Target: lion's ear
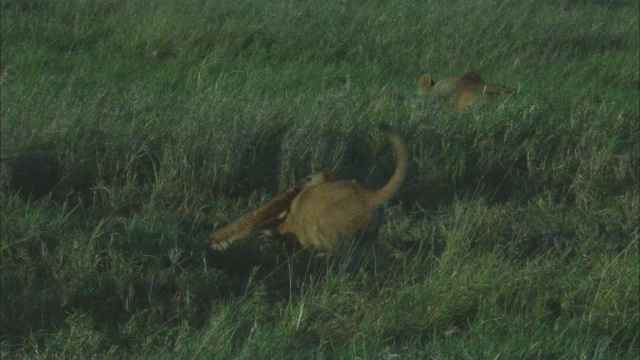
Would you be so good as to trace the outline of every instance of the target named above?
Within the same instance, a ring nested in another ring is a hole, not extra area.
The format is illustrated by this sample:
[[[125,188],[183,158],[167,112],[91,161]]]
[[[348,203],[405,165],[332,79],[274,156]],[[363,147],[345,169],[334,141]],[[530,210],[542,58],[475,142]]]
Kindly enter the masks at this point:
[[[326,166],[322,168],[320,172],[322,173],[322,181],[323,183],[328,182],[333,182],[336,180],[335,179],[331,170],[328,166]]]
[[[426,88],[434,85],[434,81],[432,77],[428,74],[424,74],[422,75],[421,75],[418,81],[418,84],[420,89],[424,89]]]

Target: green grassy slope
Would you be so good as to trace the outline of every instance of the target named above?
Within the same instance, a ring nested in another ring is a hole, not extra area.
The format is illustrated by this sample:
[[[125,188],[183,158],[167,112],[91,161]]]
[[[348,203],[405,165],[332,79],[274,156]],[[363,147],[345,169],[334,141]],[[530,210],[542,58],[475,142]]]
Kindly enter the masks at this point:
[[[1,16],[1,288],[1,357],[257,358],[636,358],[640,353],[638,269],[640,133],[638,1],[624,1],[271,1],[1,0]],[[294,256],[255,249],[250,240],[217,254],[207,247],[211,231],[264,202],[305,175],[328,165],[339,178],[354,179],[371,188],[383,185],[394,169],[393,155],[377,128],[387,123],[407,142],[411,171],[400,194],[388,205],[380,238],[382,250],[371,262],[355,255],[318,259],[303,252]],[[518,88],[518,96],[462,112],[447,112],[434,100],[416,96],[416,80],[425,71],[438,78],[476,69],[487,80]]]

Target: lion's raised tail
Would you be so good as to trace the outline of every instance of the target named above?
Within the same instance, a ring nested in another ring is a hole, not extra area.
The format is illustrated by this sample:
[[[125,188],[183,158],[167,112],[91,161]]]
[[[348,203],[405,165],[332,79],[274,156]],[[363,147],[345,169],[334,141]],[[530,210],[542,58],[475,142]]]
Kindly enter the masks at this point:
[[[396,158],[396,167],[394,173],[385,186],[380,189],[371,192],[371,196],[368,197],[369,202],[372,207],[375,206],[392,198],[399,189],[404,181],[408,170],[408,160],[404,143],[398,135],[388,130],[384,132],[392,146],[394,154]]]

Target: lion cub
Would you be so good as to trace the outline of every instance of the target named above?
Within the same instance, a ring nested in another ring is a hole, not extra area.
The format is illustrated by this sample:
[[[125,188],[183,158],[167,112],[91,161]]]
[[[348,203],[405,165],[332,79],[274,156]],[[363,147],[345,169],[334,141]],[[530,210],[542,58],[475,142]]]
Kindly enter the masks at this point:
[[[323,252],[333,252],[346,242],[359,235],[365,234],[375,240],[377,233],[382,221],[382,210],[379,206],[390,198],[398,191],[406,176],[408,165],[408,161],[404,145],[398,136],[390,132],[385,133],[392,145],[396,160],[395,172],[385,186],[377,190],[367,190],[355,181],[330,181],[307,187],[301,190],[293,200],[289,211],[283,221],[270,234],[296,240],[304,247],[313,249]]]
[[[436,83],[430,75],[425,74],[420,77],[418,81],[418,93],[422,95],[428,94],[442,99],[456,109],[460,110],[472,105],[486,98],[495,98],[507,94],[509,95],[517,93],[515,89],[505,86],[492,83],[485,83],[477,72],[471,71],[459,76],[445,78]]]
[[[259,225],[271,220],[284,217],[289,209],[294,198],[299,194],[301,190],[326,182],[334,181],[332,175],[325,169],[320,172],[310,175],[299,181],[296,185],[265,205],[248,213],[232,223],[213,232],[211,239],[211,247],[215,250],[224,250],[233,242],[242,238],[255,230]]]

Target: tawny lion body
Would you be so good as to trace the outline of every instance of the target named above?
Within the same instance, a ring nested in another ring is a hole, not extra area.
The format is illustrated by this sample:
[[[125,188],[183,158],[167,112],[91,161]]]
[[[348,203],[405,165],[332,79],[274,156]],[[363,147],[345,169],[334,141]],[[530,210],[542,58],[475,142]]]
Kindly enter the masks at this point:
[[[394,174],[385,186],[377,190],[367,190],[355,181],[340,181],[326,182],[302,189],[292,202],[290,210],[283,222],[279,224],[275,232],[276,236],[295,239],[304,247],[310,248],[323,252],[333,252],[344,243],[363,233],[375,239],[382,220],[382,210],[379,206],[384,202],[390,199],[399,189],[403,182],[407,172],[408,162],[404,146],[400,138],[395,134],[387,133],[396,157],[396,168]]]
[[[293,187],[261,207],[250,212],[224,227],[215,231],[212,235],[211,242],[211,247],[215,250],[222,250],[227,248],[231,243],[244,237],[256,229],[257,226],[268,221],[281,217],[288,211],[294,198],[299,194],[301,190],[326,182],[333,181],[331,174],[324,170],[306,177]]]
[[[418,92],[423,95],[427,94],[439,97],[456,109],[460,110],[477,103],[486,98],[495,98],[507,94],[515,94],[516,90],[507,86],[500,85],[492,83],[485,83],[477,72],[471,71],[459,76],[446,78],[436,83],[429,75],[422,75],[418,81]]]
[[[439,97],[448,98],[454,95],[455,89],[455,85],[456,81],[460,78],[460,76],[450,77],[442,79],[436,83],[434,79],[428,74],[423,74],[418,81],[418,93],[421,95],[429,95]]]

